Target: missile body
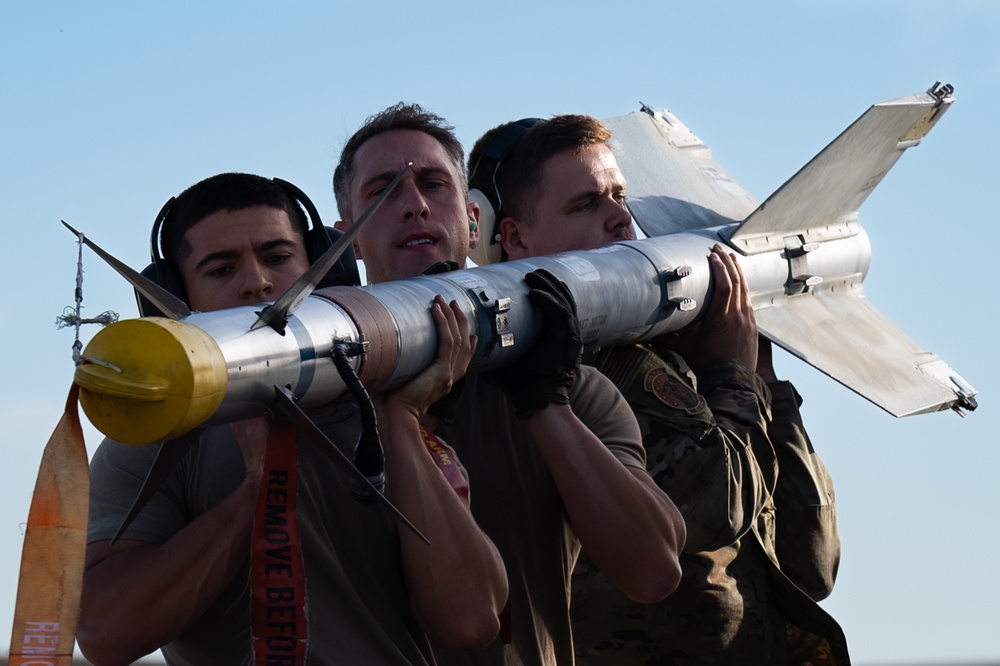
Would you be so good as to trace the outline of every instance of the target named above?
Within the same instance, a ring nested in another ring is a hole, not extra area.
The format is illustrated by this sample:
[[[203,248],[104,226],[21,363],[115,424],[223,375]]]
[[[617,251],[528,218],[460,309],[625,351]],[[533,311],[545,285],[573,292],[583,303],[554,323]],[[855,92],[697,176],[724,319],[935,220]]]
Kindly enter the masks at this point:
[[[316,291],[291,317],[283,335],[267,327],[250,330],[262,305],[192,315],[179,321],[154,318],[130,320],[107,327],[95,336],[83,355],[104,362],[82,365],[76,375],[83,407],[97,429],[122,442],[145,443],[179,436],[197,425],[225,423],[262,414],[274,403],[274,386],[289,388],[304,409],[336,402],[347,390],[332,361],[332,347],[338,343],[365,343],[367,351],[353,359],[355,368],[370,393],[388,390],[409,380],[433,361],[438,343],[429,307],[436,294],[459,303],[479,339],[471,367],[479,371],[500,367],[518,359],[540,334],[538,318],[528,300],[525,273],[543,267],[567,284],[576,301],[582,336],[588,349],[632,342],[683,329],[703,315],[711,280],[706,255],[726,229],[709,229],[612,244],[595,250],[572,252],[357,288],[340,287]],[[740,259],[758,308],[766,308],[806,288],[792,273],[824,285],[861,284],[871,255],[864,232],[850,238],[824,243],[802,261],[783,252],[768,252]]]

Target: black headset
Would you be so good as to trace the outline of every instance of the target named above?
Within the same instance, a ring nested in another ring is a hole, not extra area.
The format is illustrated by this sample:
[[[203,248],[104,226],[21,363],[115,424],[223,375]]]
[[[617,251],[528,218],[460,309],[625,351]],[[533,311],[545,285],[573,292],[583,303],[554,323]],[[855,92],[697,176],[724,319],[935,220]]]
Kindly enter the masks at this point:
[[[168,224],[171,211],[177,197],[171,197],[164,205],[157,216],[151,231],[150,245],[151,263],[140,273],[184,301],[188,301],[183,282],[177,269],[163,257],[160,246],[160,232],[164,224]],[[290,182],[277,178],[272,178],[273,182],[282,188],[292,201],[304,208],[310,224],[305,234],[304,243],[310,264],[316,261],[344,233],[324,225],[315,206],[303,191]],[[340,286],[360,286],[360,277],[353,249],[350,245],[316,287],[318,288]],[[136,295],[140,316],[164,316],[162,312],[136,290]]]
[[[480,149],[481,153],[477,162],[470,170],[470,181],[481,168],[490,171],[492,187],[485,191],[476,188],[469,190],[469,200],[480,205],[480,242],[469,252],[472,259],[479,265],[499,262],[501,257],[500,234],[497,227],[502,207],[502,198],[497,188],[496,175],[501,163],[509,154],[513,147],[521,137],[537,124],[544,122],[544,119],[531,117],[507,123],[485,141]]]

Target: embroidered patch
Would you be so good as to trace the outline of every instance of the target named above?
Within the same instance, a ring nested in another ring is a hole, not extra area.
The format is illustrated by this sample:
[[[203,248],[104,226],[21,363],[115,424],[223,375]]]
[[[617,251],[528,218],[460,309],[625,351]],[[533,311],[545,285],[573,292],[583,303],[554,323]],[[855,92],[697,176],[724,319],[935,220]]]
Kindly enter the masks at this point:
[[[644,389],[666,405],[675,409],[683,410],[689,414],[694,414],[699,411],[700,403],[697,393],[663,368],[658,367],[648,371],[644,379]]]

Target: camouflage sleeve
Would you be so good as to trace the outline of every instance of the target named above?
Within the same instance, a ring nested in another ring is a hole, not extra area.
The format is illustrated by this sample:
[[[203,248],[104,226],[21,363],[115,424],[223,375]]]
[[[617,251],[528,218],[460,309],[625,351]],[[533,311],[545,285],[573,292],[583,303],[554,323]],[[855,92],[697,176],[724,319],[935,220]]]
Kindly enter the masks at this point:
[[[832,480],[816,452],[803,426],[799,409],[801,398],[790,382],[774,382],[769,385],[772,396],[772,420],[767,427],[776,452],[780,471],[775,494],[775,548],[781,570],[806,593],[815,600],[826,598],[832,590],[840,560],[840,544],[837,526],[834,490]]]
[[[776,460],[766,433],[765,420],[769,402],[769,391],[753,371],[736,362],[711,363],[695,378],[681,358],[671,352],[655,352],[643,346],[627,346],[608,352],[599,360],[599,367],[619,387],[636,414],[642,433],[650,473],[681,510],[687,526],[686,552],[712,551],[731,544],[748,531],[771,496],[776,477]]]

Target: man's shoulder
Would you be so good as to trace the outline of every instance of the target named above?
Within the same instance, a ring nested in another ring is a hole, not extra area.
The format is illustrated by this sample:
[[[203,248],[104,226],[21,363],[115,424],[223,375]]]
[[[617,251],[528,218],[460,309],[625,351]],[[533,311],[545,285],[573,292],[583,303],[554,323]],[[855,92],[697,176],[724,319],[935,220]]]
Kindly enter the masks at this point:
[[[197,478],[218,476],[223,470],[232,469],[242,474],[242,458],[233,433],[228,425],[205,428],[189,437],[150,444],[127,444],[108,438],[102,441],[91,460],[90,467],[92,489],[103,487],[130,486],[136,478],[141,480],[146,476],[164,447],[173,447],[172,466],[167,479]],[[213,470],[210,474],[200,470]]]

